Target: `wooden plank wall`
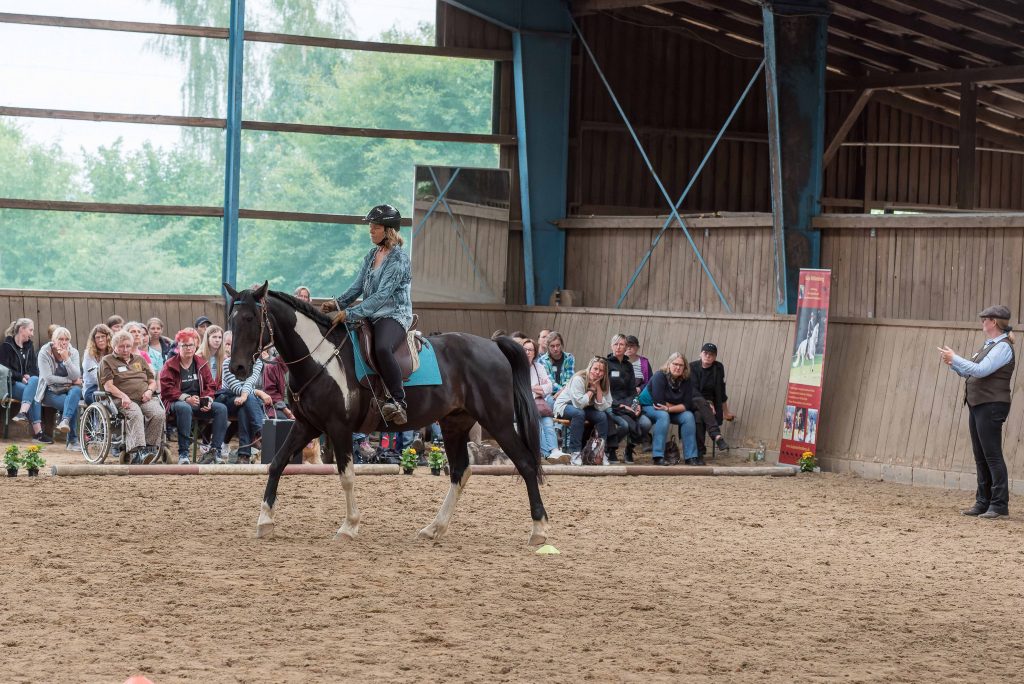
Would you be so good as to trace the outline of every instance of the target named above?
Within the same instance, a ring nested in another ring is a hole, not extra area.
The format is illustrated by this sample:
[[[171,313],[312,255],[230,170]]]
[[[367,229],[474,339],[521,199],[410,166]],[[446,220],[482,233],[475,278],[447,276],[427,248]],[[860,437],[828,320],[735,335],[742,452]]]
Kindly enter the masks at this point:
[[[72,335],[72,343],[80,351],[84,349],[92,325],[104,322],[111,315],[118,314],[127,321],[136,320],[145,324],[150,317],[158,317],[165,323],[165,334],[171,336],[182,328],[192,326],[199,316],[206,316],[218,325],[224,326],[225,311],[223,298],[212,296],[165,295],[161,294],[67,292],[0,289],[0,323],[4,328],[17,317],[32,318],[35,324],[35,345],[37,349],[50,340],[45,339],[48,326],[55,323],[68,328]]]
[[[509,240],[508,210],[453,201],[448,202],[455,216],[450,216],[443,206],[438,206],[425,222],[413,242],[413,300],[484,302],[500,303],[505,301]],[[416,222],[431,207],[429,202],[416,202]]]

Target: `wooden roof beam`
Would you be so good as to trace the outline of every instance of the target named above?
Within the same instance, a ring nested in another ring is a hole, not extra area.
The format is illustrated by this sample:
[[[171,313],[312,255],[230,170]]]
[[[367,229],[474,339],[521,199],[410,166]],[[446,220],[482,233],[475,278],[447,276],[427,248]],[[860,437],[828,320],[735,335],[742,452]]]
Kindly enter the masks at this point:
[[[1018,25],[1024,27],[1024,18],[1019,0],[960,0],[964,4],[973,7],[979,10],[983,10],[991,14],[1001,15],[1004,20]]]
[[[918,16],[899,12],[874,0],[844,0],[851,10],[876,19],[891,25],[943,43],[950,49],[970,53],[987,60],[1002,64],[1014,64],[1019,62],[1021,58],[1013,49],[1000,47],[921,20]]]
[[[959,87],[960,83],[967,81],[980,84],[993,83],[1024,83],[1024,64],[976,68],[910,72],[886,74],[875,74],[863,77],[839,77],[828,79],[827,90],[845,90],[858,91],[865,88],[890,89],[928,87]]]
[[[876,102],[914,114],[954,129],[959,129],[958,104],[953,110],[957,113],[952,113],[950,107],[954,102],[939,103],[918,94],[910,95],[909,93],[880,91],[875,93],[873,98]],[[999,144],[1008,149],[1024,151],[1024,137],[1009,134],[986,126],[978,130],[978,137]]]
[[[936,4],[935,0],[894,0],[899,4],[911,9],[926,14],[930,14],[960,25],[965,28],[978,33],[993,37],[1018,49],[1024,47],[1024,31],[1012,28],[1004,23],[998,23],[987,20],[973,13],[945,5]],[[1018,17],[1024,13],[1024,7],[1020,7]]]
[[[709,28],[702,22],[695,23],[688,21],[684,21],[673,13],[666,12],[658,14],[662,23],[652,23],[652,16],[649,11],[624,9],[616,11],[615,14],[639,23],[646,23],[653,29],[688,32],[694,34],[698,39],[706,41],[713,46],[717,43],[721,45],[724,51],[742,58],[753,60],[759,60],[763,58],[763,48],[762,43],[750,34],[742,34],[722,28],[716,30]],[[666,17],[678,23],[668,25],[663,24]]]
[[[610,10],[637,8],[647,5],[653,5],[666,4],[676,0],[573,0],[571,4],[573,16],[580,16]]]

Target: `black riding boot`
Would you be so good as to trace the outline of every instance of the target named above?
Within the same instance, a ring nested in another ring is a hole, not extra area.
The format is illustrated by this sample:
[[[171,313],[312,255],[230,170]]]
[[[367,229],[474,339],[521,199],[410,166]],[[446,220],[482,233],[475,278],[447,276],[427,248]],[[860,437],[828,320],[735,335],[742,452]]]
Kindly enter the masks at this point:
[[[394,425],[404,425],[407,421],[405,397],[401,370],[397,361],[394,357],[394,350],[401,344],[405,343],[406,334],[402,326],[392,319],[385,318],[374,322],[375,346],[375,354],[381,378],[390,396],[380,408],[383,419],[388,423]]]

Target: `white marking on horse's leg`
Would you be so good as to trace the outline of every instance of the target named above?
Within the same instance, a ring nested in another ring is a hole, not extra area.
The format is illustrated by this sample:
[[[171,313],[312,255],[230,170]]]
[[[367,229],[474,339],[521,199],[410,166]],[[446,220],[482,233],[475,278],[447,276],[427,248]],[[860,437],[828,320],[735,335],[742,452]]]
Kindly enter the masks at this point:
[[[274,510],[264,501],[261,505],[256,534],[257,538],[271,538],[274,534]]]
[[[467,466],[458,483],[452,483],[440,508],[433,522],[418,532],[418,538],[435,540],[443,536],[448,527],[455,508],[471,474],[471,468]]]
[[[356,503],[354,492],[354,477],[355,473],[353,463],[350,459],[343,471],[339,474],[345,494],[346,506],[346,516],[345,520],[335,535],[335,540],[353,540],[358,536],[360,516]]]
[[[543,519],[533,521],[533,530],[528,543],[533,546],[537,546],[545,544],[547,540],[548,532],[547,533],[548,525],[547,520],[542,518]]]

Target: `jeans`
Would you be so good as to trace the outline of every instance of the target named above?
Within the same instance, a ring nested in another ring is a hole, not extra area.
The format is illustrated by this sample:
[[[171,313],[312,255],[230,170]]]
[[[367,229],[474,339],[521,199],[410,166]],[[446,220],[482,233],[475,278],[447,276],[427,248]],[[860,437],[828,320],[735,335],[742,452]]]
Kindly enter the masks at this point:
[[[540,433],[540,444],[541,454],[545,457],[558,447],[558,443],[554,428],[553,417],[540,417],[539,423]]]
[[[643,406],[643,413],[653,424],[653,431],[652,458],[663,458],[665,454],[665,445],[667,440],[669,425],[673,424],[678,426],[683,452],[684,459],[696,458],[698,456],[695,432],[695,419],[693,413],[689,411],[674,413],[656,409],[652,406]]]
[[[39,380],[38,376],[30,376],[29,381],[26,383],[15,381],[14,386],[13,398],[21,397],[21,402],[29,404],[28,415],[29,420],[34,423],[41,421],[41,405],[34,400]]]
[[[94,395],[99,390],[98,386],[94,385],[89,385],[85,387],[84,396],[84,400],[87,405],[92,404],[95,400]]]
[[[227,407],[228,417],[237,416],[238,435],[239,443],[238,456],[251,456],[251,444],[263,427],[266,417],[262,401],[252,392],[241,406],[235,405],[235,395],[220,395],[219,400]]]
[[[570,403],[564,407],[562,417],[570,419],[568,451],[574,453],[581,451],[585,421],[589,420],[602,438],[607,438],[608,430],[608,418],[605,412],[589,406],[581,410]]]
[[[68,437],[68,444],[77,440],[77,420],[78,407],[82,394],[82,387],[74,384],[65,394],[56,394],[47,387],[41,404],[61,411],[62,420],[67,420],[70,426],[70,431]]]
[[[438,444],[443,441],[443,437],[441,429],[439,423],[436,422],[431,424],[430,428],[431,440],[434,444]]]
[[[982,507],[990,507],[1002,514],[1008,513],[1008,474],[1002,450],[1002,427],[1007,417],[1010,405],[1006,402],[991,402],[969,407],[969,427],[976,467],[978,485],[975,502]]]
[[[614,451],[624,437],[628,438],[630,446],[642,440],[651,429],[651,420],[642,413],[638,416],[623,415],[612,411],[608,412],[610,422],[609,427],[615,426],[615,431],[609,430],[608,448]]]
[[[191,443],[191,431],[193,419],[204,421],[212,421],[212,437],[211,446],[214,450],[218,450],[222,447],[228,420],[228,409],[224,404],[213,402],[210,410],[205,412],[182,401],[175,401],[171,407],[171,411],[175,418],[178,436],[178,449],[179,457],[188,456]]]

